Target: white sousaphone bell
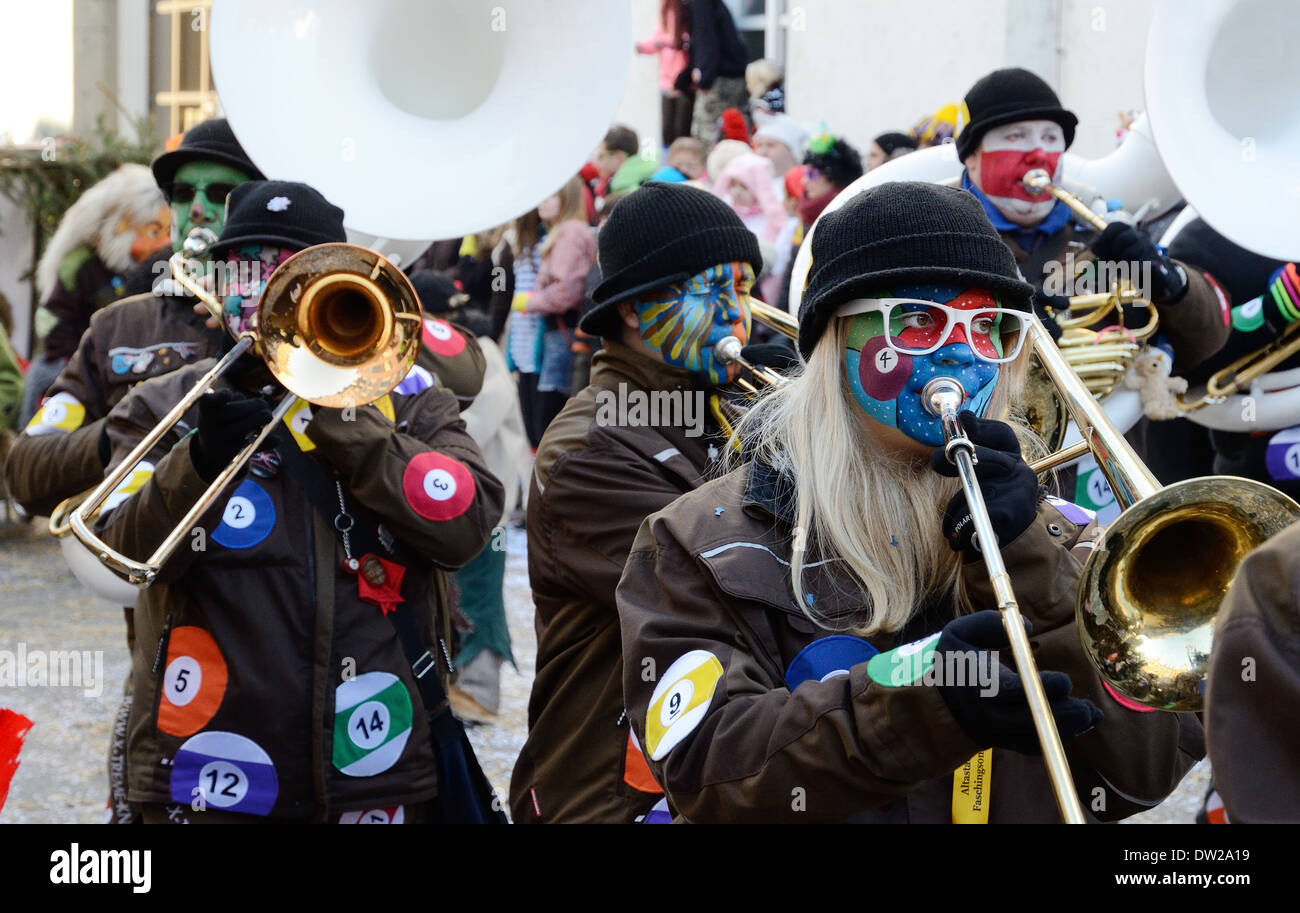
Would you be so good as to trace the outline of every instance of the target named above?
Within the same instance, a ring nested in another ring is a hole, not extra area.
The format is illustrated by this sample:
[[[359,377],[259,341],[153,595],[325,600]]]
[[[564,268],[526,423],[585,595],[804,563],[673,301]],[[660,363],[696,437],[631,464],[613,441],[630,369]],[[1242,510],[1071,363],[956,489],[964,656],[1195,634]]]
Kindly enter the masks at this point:
[[[1291,0],[1166,0],[1157,6],[1152,17],[1145,62],[1145,97],[1161,158],[1189,205],[1160,240],[1169,246],[1183,226],[1198,214],[1216,231],[1244,248],[1269,258],[1296,261],[1300,254],[1300,115],[1300,82],[1294,74],[1295,48],[1300,45],[1300,19]],[[1255,376],[1244,393],[1226,396],[1185,413],[1188,419],[1216,430],[1242,432],[1272,431],[1300,424],[1300,369],[1295,368]]]
[[[613,120],[622,99],[634,40],[630,4],[576,0],[502,4],[496,0],[384,0],[380,2],[215,0],[210,18],[212,70],[223,110],[246,153],[268,177],[306,182],[343,209],[350,242],[377,251],[398,266],[408,265],[433,241],[480,232],[518,217],[558,190],[583,165]],[[66,561],[93,593],[117,605],[132,605],[139,591],[110,571],[67,530],[66,516],[77,502],[69,500],[57,517]]]

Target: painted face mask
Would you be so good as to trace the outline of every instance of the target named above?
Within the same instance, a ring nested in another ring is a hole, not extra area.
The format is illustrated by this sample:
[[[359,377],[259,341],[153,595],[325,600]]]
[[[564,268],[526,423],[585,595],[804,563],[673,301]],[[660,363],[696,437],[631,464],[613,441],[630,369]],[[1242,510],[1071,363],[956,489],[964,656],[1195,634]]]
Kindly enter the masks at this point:
[[[1000,374],[1000,364],[985,359],[1012,358],[1018,353],[1023,337],[1017,312],[1004,312],[1001,317],[987,309],[1000,308],[996,298],[985,290],[952,286],[910,286],[877,293],[862,303],[877,307],[879,299],[915,299],[915,303],[894,304],[888,308],[889,334],[895,346],[918,354],[906,354],[887,344],[885,337],[886,314],[878,309],[851,315],[845,353],[845,364],[854,398],[871,418],[929,446],[940,446],[944,440],[939,420],[925,410],[919,393],[932,377],[947,376],[958,380],[969,395],[964,407],[983,418]],[[953,311],[925,308],[924,301],[945,305]]]
[[[251,244],[229,252],[224,275],[225,289],[223,304],[223,322],[232,336],[239,337],[243,332],[254,329],[255,317],[262,292],[275,269],[298,251],[269,245]]]
[[[172,236],[173,249],[177,250],[195,227],[207,227],[219,235],[224,225],[227,196],[234,187],[249,180],[247,175],[235,168],[220,163],[198,161],[185,163],[176,172],[171,190]]]
[[[641,338],[648,347],[661,355],[665,363],[705,375],[711,384],[722,384],[734,378],[737,368],[717,362],[712,348],[729,334],[746,344],[750,328],[749,292],[754,282],[754,272],[749,263],[733,262],[714,266],[682,282],[651,293],[636,302]]]
[[[1049,195],[1031,195],[1020,181],[1030,170],[1043,169],[1056,180],[1061,156],[1065,149],[1065,141],[1060,126],[1050,121],[1025,121],[991,129],[982,140],[980,163],[980,189],[1001,211],[1046,217],[1057,201]]]

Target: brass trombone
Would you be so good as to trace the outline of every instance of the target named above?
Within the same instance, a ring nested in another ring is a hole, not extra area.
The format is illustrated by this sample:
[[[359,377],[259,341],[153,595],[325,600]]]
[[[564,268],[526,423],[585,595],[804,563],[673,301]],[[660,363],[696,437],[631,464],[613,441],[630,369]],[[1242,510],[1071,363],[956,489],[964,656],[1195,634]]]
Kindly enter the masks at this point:
[[[422,325],[418,297],[403,273],[378,253],[349,244],[331,243],[310,247],[290,257],[272,273],[259,300],[256,328],[243,333],[233,347],[95,489],[67,517],[73,533],[111,572],[137,586],[149,586],[174,550],[299,398],[324,407],[361,406],[383,397],[406,376],[417,355]],[[149,558],[141,562],[116,552],[91,532],[91,518],[115,489],[209,389],[210,385],[250,349],[259,353],[276,379],[290,392],[281,399],[268,423],[216,478]],[[210,230],[197,230],[170,261],[174,277],[220,318],[222,305],[197,283],[190,272],[215,240]]]
[[[1122,695],[1154,709],[1195,712],[1203,707],[1203,685],[1216,614],[1223,596],[1238,567],[1249,552],[1300,517],[1300,505],[1271,486],[1234,476],[1212,476],[1186,480],[1163,487],[1137,457],[1063,357],[1038,319],[1028,321],[1031,348],[1052,381],[1085,440],[1078,449],[1059,452],[1031,465],[1039,473],[1089,450],[1093,454],[1123,511],[1105,530],[1085,562],[1076,615],[1085,653],[1105,681]]]

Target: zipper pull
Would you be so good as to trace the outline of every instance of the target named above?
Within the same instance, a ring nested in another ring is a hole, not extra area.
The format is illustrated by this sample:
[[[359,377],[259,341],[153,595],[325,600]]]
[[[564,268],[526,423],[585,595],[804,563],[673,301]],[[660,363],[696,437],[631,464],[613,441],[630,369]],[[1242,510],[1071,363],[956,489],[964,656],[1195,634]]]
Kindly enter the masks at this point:
[[[165,660],[169,639],[170,629],[172,625],[173,617],[170,612],[166,617],[163,631],[160,637],[151,671],[155,675],[159,674]]]

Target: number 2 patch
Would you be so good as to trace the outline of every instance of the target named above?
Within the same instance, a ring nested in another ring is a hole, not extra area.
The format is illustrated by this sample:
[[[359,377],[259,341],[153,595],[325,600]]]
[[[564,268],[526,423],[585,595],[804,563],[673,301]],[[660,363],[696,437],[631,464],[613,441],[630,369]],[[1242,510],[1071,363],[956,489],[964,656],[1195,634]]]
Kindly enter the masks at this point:
[[[653,692],[648,708],[645,727],[646,743],[652,760],[661,760],[696,728],[706,715],[715,690],[724,670],[718,658],[710,652],[696,649],[685,654],[672,663]]]
[[[212,540],[225,548],[236,549],[246,549],[257,545],[267,538],[275,523],[276,515],[271,496],[253,481],[246,478],[235,490],[223,510],[222,521],[211,536]]]
[[[278,793],[278,779],[270,756],[252,740],[234,733],[214,730],[200,733],[189,738],[181,745],[172,761],[170,791],[173,802],[191,805],[201,798],[205,806],[227,811],[258,815],[267,815],[274,806]]]
[[[406,500],[413,510],[423,518],[434,521],[451,520],[465,513],[475,496],[475,480],[467,467],[458,461],[438,453],[430,451],[416,455],[408,464],[403,475],[403,492]]]
[[[195,733],[210,721],[219,707],[227,689],[228,673],[226,663],[212,636],[200,627],[179,625],[170,632],[157,721],[158,729],[170,735],[182,737]]]

